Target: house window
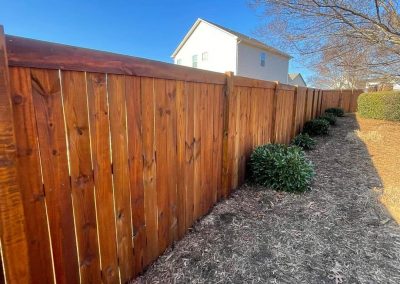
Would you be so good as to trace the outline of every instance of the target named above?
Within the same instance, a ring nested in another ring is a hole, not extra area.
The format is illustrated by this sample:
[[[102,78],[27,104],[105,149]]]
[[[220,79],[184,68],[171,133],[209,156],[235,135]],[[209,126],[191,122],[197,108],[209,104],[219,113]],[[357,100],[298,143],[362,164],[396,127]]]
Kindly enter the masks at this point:
[[[261,53],[260,54],[260,66],[264,67],[265,65],[266,58],[266,54],[263,52]]]
[[[193,55],[192,58],[192,67],[196,68],[198,65],[198,56],[197,55]]]
[[[208,52],[203,52],[202,55],[202,61],[207,61],[208,59]]]
[[[182,65],[182,59],[177,59],[176,64],[181,65]]]

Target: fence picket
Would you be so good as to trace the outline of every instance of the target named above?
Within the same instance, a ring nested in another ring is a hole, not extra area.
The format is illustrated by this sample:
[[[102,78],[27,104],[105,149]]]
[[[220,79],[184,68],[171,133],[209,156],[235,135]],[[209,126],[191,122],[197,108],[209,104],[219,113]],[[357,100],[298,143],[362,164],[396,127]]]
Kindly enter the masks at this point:
[[[107,86],[109,107],[110,129],[111,140],[113,175],[113,181],[115,209],[117,233],[117,247],[121,282],[126,283],[133,277],[133,255],[131,213],[131,193],[129,175],[127,136],[126,113],[125,94],[126,90],[125,75],[108,75],[107,80]]]
[[[3,35],[0,31],[0,125],[2,136],[0,147],[0,210],[2,253],[5,276],[9,283],[53,283],[55,278],[57,283],[125,283],[139,274],[175,241],[181,238],[192,224],[209,211],[218,200],[228,197],[232,191],[245,181],[247,161],[254,147],[271,142],[286,143],[301,130],[306,121],[319,115],[328,107],[342,106],[346,111],[355,111],[360,90],[334,91],[292,86],[236,76],[231,72],[222,74],[59,45]],[[6,53],[5,44],[11,52]]]
[[[106,75],[98,73],[87,73],[87,88],[89,112],[90,131],[94,177],[96,208],[98,224],[99,241],[101,261],[101,278],[104,283],[119,283],[119,272],[117,259],[116,230],[114,209],[111,164],[109,125],[109,114],[107,98],[106,79]]]
[[[31,69],[31,73],[33,100],[37,122],[38,138],[41,160],[44,188],[46,196],[47,211],[49,218],[49,223],[54,263],[55,273],[57,283],[77,283],[79,280],[79,273],[74,224],[68,163],[64,123],[60,78],[58,70]]]
[[[90,138],[89,127],[85,72],[63,71],[61,74],[63,99],[69,149],[69,155],[72,195],[75,220],[81,280],[84,283],[89,283],[100,282],[100,265],[95,205],[94,196],[94,181],[91,160]]]

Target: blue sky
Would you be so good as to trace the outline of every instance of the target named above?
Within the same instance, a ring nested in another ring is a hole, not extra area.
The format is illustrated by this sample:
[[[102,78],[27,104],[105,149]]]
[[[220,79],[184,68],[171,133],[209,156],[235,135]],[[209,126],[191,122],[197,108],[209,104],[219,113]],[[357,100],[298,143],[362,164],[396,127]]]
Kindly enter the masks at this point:
[[[260,26],[262,22],[257,12],[248,6],[248,0],[133,0],[127,1],[61,0],[56,1],[44,0],[35,0],[6,0],[1,4],[0,15],[0,23],[5,27],[5,33],[26,37],[113,52],[152,59],[167,62],[172,62],[170,56],[196,19],[200,17],[245,34],[255,37],[254,33]],[[301,72],[305,78],[310,74],[306,69],[302,68],[292,60],[289,72]]]

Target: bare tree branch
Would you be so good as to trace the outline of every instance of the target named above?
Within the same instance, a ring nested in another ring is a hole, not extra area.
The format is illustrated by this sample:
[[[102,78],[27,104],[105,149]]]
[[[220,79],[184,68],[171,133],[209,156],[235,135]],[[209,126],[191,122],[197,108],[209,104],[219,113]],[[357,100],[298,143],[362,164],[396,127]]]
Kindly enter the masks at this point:
[[[317,69],[317,74],[334,75],[348,82],[371,80],[384,80],[389,81],[400,80],[399,72],[400,68],[400,20],[399,11],[400,5],[397,0],[249,0],[255,9],[262,10],[267,24],[257,34],[264,39],[270,41],[287,50],[302,61],[305,65]]]

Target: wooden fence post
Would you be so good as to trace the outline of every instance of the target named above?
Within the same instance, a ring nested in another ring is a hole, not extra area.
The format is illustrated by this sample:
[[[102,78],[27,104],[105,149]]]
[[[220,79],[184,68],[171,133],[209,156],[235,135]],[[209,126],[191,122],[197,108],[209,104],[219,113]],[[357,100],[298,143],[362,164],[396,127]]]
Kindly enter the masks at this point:
[[[3,27],[0,25],[0,227],[1,251],[3,262],[3,266],[7,283],[31,283],[30,274],[24,212],[21,193],[18,178],[16,161],[17,157],[17,152],[13,120],[13,114],[10,89],[5,37]]]
[[[272,112],[271,131],[271,143],[275,143],[276,141],[276,120],[277,101],[277,95],[279,82],[277,81],[275,81],[275,85],[273,97],[273,108]]]
[[[230,125],[229,114],[229,107],[231,102],[234,86],[234,72],[226,72],[226,78],[224,94],[223,103],[223,126],[222,163],[222,197],[225,198],[229,195],[229,191],[231,190],[231,185],[232,167],[230,166],[231,160],[229,156],[233,154],[233,150],[231,147],[232,143],[229,138],[229,130]]]
[[[296,120],[297,108],[297,99],[298,93],[297,95],[298,90],[298,86],[296,84],[294,92],[293,104],[292,121],[292,128],[291,139],[295,137],[297,133],[298,130],[296,126],[297,126]]]

